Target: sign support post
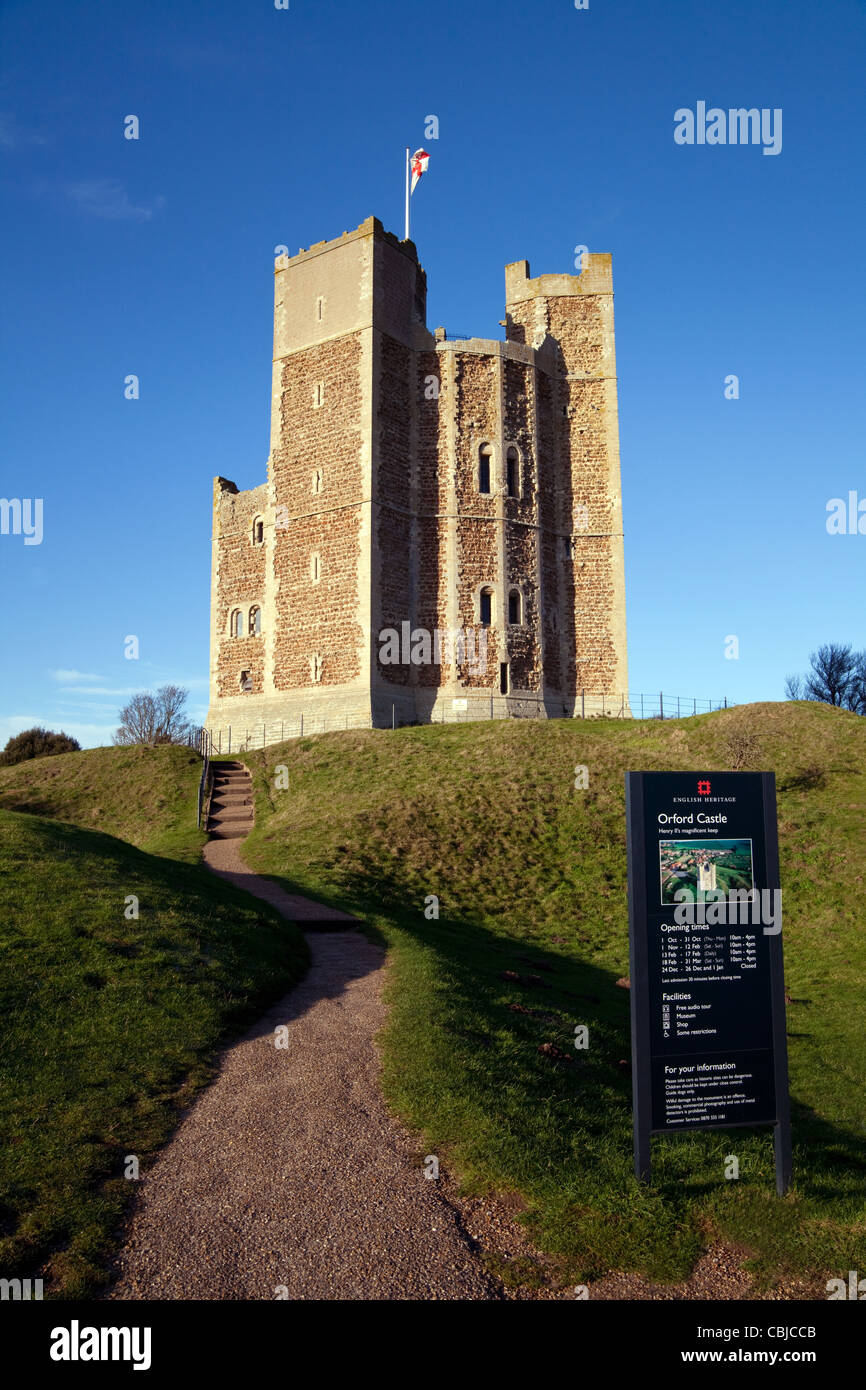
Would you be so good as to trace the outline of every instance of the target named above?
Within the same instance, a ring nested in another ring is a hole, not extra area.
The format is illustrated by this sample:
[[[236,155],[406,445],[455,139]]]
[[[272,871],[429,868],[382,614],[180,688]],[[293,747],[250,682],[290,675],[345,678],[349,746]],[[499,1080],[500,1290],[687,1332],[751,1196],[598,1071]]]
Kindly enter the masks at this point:
[[[782,939],[780,930],[770,941],[770,968],[775,1090],[777,1101],[777,1120],[774,1133],[775,1164],[777,1193],[782,1196],[789,1188],[792,1177],[792,1154],[788,1073],[785,998]],[[774,773],[762,773],[763,788],[764,834],[769,882],[774,885],[780,885],[780,872],[778,851],[776,798]]]

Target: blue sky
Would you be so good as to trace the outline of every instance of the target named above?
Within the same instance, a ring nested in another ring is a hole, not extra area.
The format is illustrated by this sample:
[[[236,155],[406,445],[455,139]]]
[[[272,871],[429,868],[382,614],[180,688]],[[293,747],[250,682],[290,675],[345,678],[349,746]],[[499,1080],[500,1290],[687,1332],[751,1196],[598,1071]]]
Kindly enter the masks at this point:
[[[36,722],[73,732],[85,745],[108,741],[127,693],[171,680],[190,687],[192,713],[203,718],[207,703],[211,477],[221,473],[246,488],[263,481],[268,444],[274,248],[331,239],[373,213],[402,235],[403,147],[426,144],[431,166],[413,201],[413,235],[429,278],[428,325],[498,338],[506,262],[528,257],[534,274],[572,270],[575,246],[614,253],[631,689],[737,701],[782,698],[785,673],[805,668],[810,649],[829,639],[864,645],[866,535],[828,535],[827,501],[866,491],[863,364],[866,5],[860,0],[656,4],[600,0],[577,12],[572,0],[437,0],[437,4],[295,0],[283,11],[264,0],[41,6],[6,1],[0,20],[0,179],[4,204],[2,273],[4,426],[0,496],[44,499],[43,543],[0,535],[0,583],[4,599],[0,740]],[[674,112],[697,105],[783,109],[783,147],[675,145]],[[126,115],[139,116],[140,139],[123,139]],[[439,116],[439,140],[424,140],[425,116]],[[124,378],[140,377],[140,399],[124,399]],[[124,659],[124,638],[139,637],[139,660]],[[725,377],[739,376],[739,400],[725,400]],[[728,636],[739,638],[739,659],[724,658]]]

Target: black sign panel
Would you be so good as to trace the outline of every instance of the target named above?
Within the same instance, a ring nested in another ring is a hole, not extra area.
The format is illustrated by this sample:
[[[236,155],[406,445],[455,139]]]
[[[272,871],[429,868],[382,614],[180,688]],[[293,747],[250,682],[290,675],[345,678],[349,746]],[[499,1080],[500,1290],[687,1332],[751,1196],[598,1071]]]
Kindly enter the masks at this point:
[[[780,1192],[788,1185],[790,1166],[780,887],[773,774],[757,773],[627,773],[632,1033],[636,1170],[639,1177],[649,1177],[649,1134],[709,1127],[770,1124],[777,1127],[777,1177]]]

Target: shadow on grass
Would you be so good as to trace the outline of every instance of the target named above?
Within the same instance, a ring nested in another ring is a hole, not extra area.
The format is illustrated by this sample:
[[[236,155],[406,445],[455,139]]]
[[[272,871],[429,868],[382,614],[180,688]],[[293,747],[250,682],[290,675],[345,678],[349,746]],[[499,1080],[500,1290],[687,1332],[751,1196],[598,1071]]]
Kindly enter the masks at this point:
[[[629,991],[616,983],[615,973],[579,958],[577,934],[586,924],[576,920],[545,941],[522,938],[519,918],[498,925],[466,918],[427,920],[421,904],[407,909],[404,886],[396,874],[349,876],[326,897],[330,905],[359,915],[370,938],[393,948],[400,961],[390,991],[390,1018],[385,1037],[383,1084],[392,1107],[423,1137],[424,1151],[449,1155],[468,1190],[518,1190],[526,1202],[525,1218],[541,1248],[563,1257],[572,1274],[594,1279],[612,1268],[635,1269],[665,1283],[687,1276],[701,1252],[718,1238],[740,1241],[755,1252],[754,1271],[765,1284],[793,1269],[823,1269],[832,1243],[852,1223],[866,1168],[863,1137],[833,1124],[802,1103],[793,1102],[794,1188],[784,1200],[775,1195],[772,1128],[710,1129],[653,1137],[653,1184],[637,1184],[632,1167]],[[724,1177],[730,1153],[740,1157],[740,1177],[735,1183]],[[575,1027],[583,1023],[589,1030],[589,1048],[575,1049]],[[289,891],[311,891],[281,876],[274,879]]]

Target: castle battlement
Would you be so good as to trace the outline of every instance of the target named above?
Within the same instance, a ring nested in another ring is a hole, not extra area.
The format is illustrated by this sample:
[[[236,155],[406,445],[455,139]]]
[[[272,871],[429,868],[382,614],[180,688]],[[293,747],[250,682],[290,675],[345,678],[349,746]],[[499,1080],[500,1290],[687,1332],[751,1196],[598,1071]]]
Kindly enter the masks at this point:
[[[417,248],[412,240],[399,240],[396,235],[386,230],[378,218],[371,216],[363,221],[356,229],[343,232],[340,237],[315,243],[308,248],[301,248],[294,257],[283,256],[278,258],[275,264],[275,273],[290,268],[297,263],[325,253],[358,238],[375,237],[387,243],[418,265]]]
[[[608,253],[595,253],[585,252],[583,256],[584,265],[578,275],[553,273],[531,278],[529,261],[523,260],[508,264],[505,269],[506,285],[506,305],[529,299],[582,295],[613,294],[612,277],[612,256]]]

